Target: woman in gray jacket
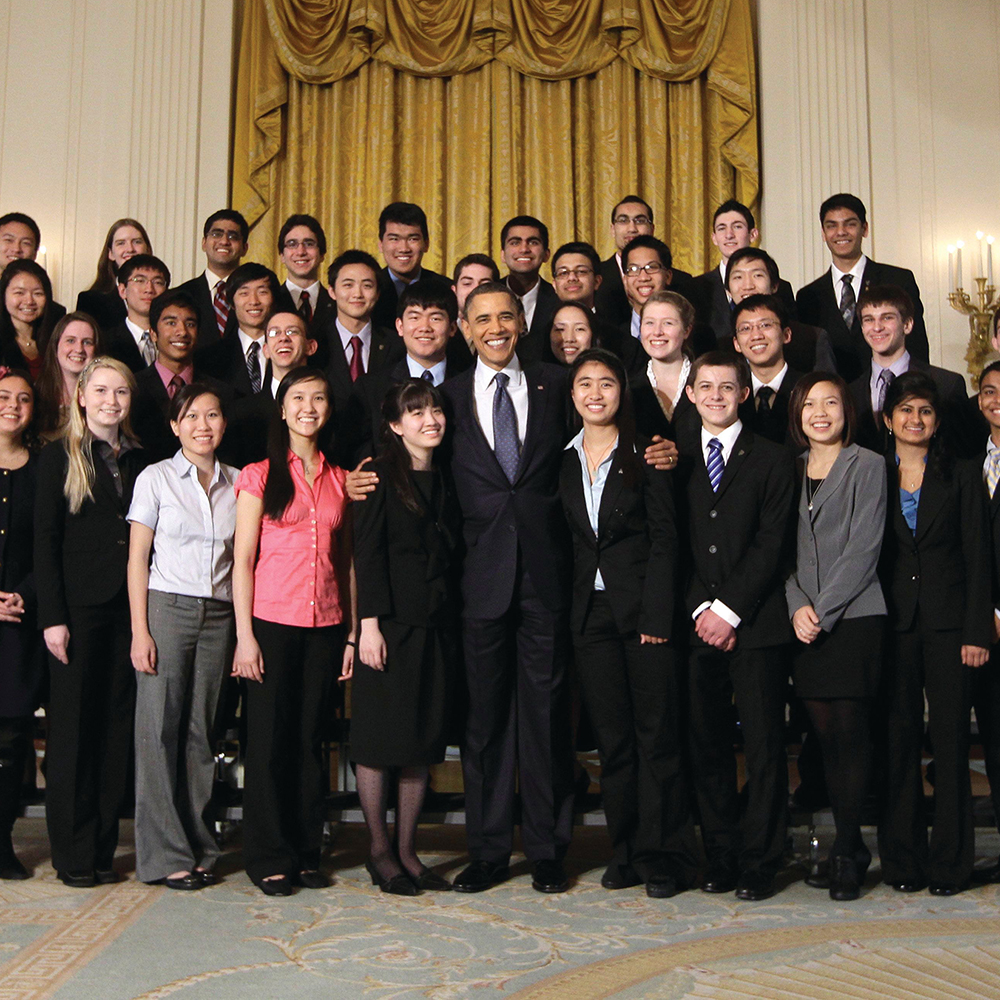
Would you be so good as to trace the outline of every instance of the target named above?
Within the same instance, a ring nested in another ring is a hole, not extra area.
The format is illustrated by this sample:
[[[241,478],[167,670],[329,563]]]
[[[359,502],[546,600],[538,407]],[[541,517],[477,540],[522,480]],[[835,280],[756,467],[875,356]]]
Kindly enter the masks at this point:
[[[861,812],[867,789],[871,758],[870,714],[878,683],[886,607],[877,574],[886,510],[885,464],[881,457],[852,443],[855,419],[847,384],[839,377],[818,371],[801,379],[794,388],[789,405],[789,428],[796,443],[804,447],[798,521],[796,568],[786,583],[787,604],[797,640],[793,671],[796,693],[802,698],[819,739],[837,832],[830,854],[830,897],[836,900],[857,899],[871,858],[861,835]]]

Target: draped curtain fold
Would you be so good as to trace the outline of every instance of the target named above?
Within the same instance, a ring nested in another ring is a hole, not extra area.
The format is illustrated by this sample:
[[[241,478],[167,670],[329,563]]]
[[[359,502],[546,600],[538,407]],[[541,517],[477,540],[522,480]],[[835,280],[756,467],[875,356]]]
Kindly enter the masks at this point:
[[[604,256],[612,250],[609,210],[622,194],[639,193],[653,206],[657,233],[671,245],[678,265],[697,272],[709,265],[708,214],[727,196],[755,205],[758,191],[757,108],[750,0],[250,0],[245,10],[237,69],[232,200],[254,226],[250,256],[274,268],[277,264],[276,230],[291,212],[310,211],[325,225],[333,252],[352,246],[375,249],[378,212],[392,200],[416,201],[426,209],[432,232],[427,265],[444,271],[467,252],[498,253],[499,228],[513,214],[534,214],[548,223],[554,245],[572,239],[592,240]]]

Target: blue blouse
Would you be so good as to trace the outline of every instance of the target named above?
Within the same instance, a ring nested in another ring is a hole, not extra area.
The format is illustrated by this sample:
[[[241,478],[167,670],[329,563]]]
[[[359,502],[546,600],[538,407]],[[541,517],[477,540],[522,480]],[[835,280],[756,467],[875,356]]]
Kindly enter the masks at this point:
[[[915,536],[917,525],[917,521],[918,511],[921,489],[919,488],[911,493],[900,487],[899,491],[900,495],[901,509],[902,514],[911,531]],[[897,469],[900,463],[898,453],[895,457]],[[923,459],[926,465],[926,457]]]

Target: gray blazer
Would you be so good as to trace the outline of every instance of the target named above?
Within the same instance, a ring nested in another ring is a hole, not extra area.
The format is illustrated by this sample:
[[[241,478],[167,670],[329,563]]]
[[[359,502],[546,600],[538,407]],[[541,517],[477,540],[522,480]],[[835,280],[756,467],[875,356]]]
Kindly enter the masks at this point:
[[[786,580],[786,596],[790,617],[802,606],[812,605],[824,631],[830,632],[839,619],[885,614],[887,610],[877,575],[877,568],[885,526],[887,491],[884,458],[853,443],[842,450],[813,497],[813,510],[809,510],[804,467],[799,507],[796,571]]]

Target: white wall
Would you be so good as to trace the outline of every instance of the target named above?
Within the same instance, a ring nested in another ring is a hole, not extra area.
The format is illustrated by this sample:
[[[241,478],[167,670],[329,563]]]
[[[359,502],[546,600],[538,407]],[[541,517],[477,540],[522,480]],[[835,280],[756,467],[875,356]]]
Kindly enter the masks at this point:
[[[964,373],[969,321],[949,307],[946,245],[960,239],[973,243],[977,228],[1000,236],[1000,4],[991,0],[758,0],[762,169],[762,243],[775,257],[795,288],[817,276],[830,262],[820,236],[817,208],[825,196],[840,191],[853,191],[866,202],[871,232],[865,248],[875,258],[913,269],[921,289],[933,361]],[[966,265],[966,290],[972,285]]]
[[[155,251],[170,267],[177,283],[192,276],[204,265],[200,252],[201,221],[210,212],[227,204],[233,37],[233,0],[5,0],[0,6],[0,212],[25,211],[38,221],[57,298],[72,309],[78,291],[93,282],[98,255],[109,224],[119,217],[134,216],[146,225]]]

